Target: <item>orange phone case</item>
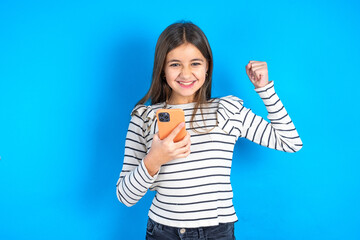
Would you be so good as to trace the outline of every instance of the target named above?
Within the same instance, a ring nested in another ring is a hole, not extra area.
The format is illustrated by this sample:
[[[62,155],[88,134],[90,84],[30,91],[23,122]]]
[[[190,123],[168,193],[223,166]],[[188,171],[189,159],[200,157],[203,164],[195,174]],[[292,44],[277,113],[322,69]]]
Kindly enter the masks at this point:
[[[160,139],[163,139],[167,137],[181,122],[185,122],[184,110],[180,109],[159,109],[156,113],[158,127],[159,131],[159,135]],[[181,140],[185,137],[187,133],[185,127],[186,126],[184,126],[174,139],[174,142],[177,142]],[[169,117],[169,121],[161,121],[161,118],[164,118],[159,116],[160,113],[167,113]]]

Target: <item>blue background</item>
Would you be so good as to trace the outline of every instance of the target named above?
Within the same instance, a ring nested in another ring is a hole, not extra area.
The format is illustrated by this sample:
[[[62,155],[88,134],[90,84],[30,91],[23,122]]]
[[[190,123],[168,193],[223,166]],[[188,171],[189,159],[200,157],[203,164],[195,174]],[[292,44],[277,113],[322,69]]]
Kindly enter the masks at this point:
[[[266,118],[266,110],[246,75],[245,66],[249,60],[267,61],[270,80],[274,81],[276,90],[293,120],[304,143],[303,149],[294,154],[284,153],[262,147],[243,139],[236,144],[232,172],[232,183],[235,195],[234,203],[239,219],[236,225],[236,238],[241,239],[293,239],[344,239],[351,240],[360,239],[360,167],[359,160],[358,95],[360,56],[360,5],[358,1],[226,1],[218,5],[197,1],[85,1],[19,1],[1,0],[0,8],[0,239],[144,239],[148,210],[154,193],[150,192],[135,206],[128,208],[118,202],[115,192],[115,185],[122,166],[125,136],[133,106],[146,92],[150,85],[155,44],[160,33],[170,24],[181,19],[190,20],[201,27],[207,36],[212,47],[214,58],[213,96],[236,95],[244,100],[245,106]]]

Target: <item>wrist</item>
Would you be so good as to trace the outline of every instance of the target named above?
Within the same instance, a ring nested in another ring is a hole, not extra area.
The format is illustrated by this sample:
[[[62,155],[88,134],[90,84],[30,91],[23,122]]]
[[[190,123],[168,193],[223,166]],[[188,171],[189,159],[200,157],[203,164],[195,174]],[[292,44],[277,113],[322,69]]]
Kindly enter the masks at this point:
[[[268,81],[265,85],[261,86],[257,86],[253,85],[255,86],[255,90],[258,92],[264,90],[265,90],[274,85],[273,82],[274,81]]]
[[[144,159],[144,164],[148,172],[152,177],[156,175],[159,170],[161,166],[155,163],[153,156],[152,156],[149,151],[149,155],[148,153],[147,155]]]
[[[259,89],[267,86],[270,82],[269,81],[265,83],[260,85],[261,84],[257,85],[254,84],[255,89]]]

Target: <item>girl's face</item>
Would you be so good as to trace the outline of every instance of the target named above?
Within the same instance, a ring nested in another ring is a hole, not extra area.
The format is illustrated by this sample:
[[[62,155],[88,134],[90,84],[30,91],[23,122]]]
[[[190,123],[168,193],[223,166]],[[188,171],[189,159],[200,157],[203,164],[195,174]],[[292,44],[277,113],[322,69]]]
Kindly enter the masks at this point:
[[[185,43],[170,51],[167,55],[164,69],[166,81],[172,90],[172,94],[169,100],[169,104],[181,104],[193,102],[194,97],[196,92],[202,87],[205,81],[206,77],[206,73],[208,69],[208,65],[207,61],[202,54],[193,44],[189,43]]]

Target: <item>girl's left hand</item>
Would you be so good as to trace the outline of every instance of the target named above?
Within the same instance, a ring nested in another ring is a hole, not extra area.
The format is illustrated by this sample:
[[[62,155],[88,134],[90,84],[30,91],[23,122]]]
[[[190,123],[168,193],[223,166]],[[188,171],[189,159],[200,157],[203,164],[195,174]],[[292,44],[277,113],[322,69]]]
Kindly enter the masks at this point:
[[[256,88],[260,88],[265,86],[269,83],[268,76],[267,62],[256,61],[249,61],[245,68],[246,68],[246,72],[250,80]]]

